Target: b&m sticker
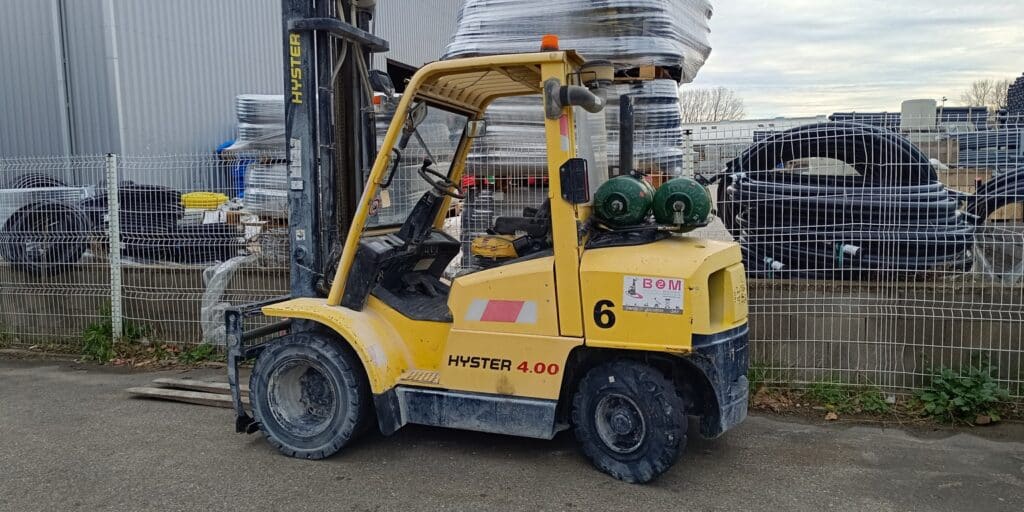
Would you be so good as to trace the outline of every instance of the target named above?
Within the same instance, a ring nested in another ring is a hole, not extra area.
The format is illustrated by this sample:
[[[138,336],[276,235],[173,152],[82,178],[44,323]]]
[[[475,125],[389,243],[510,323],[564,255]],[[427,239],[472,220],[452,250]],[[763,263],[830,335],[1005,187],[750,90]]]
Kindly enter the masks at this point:
[[[683,279],[647,276],[628,276],[624,276],[623,289],[622,309],[628,311],[678,314],[683,311]]]

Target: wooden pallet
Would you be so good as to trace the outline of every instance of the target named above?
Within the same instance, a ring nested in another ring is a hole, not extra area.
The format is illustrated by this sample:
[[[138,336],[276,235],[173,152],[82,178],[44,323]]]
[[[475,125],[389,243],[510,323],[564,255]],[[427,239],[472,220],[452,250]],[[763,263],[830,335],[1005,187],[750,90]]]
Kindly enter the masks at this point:
[[[160,399],[206,406],[228,408],[232,407],[229,385],[225,382],[213,382],[188,379],[158,378],[153,381],[154,386],[128,388],[127,392],[134,397]],[[241,385],[241,392],[243,405],[249,403],[247,386]]]
[[[983,183],[992,177],[992,170],[961,167],[957,167],[938,173],[939,178],[947,187],[964,193],[973,194],[979,184]],[[994,211],[989,215],[988,220],[993,221],[1024,221],[1024,204],[1014,203]]]
[[[622,68],[616,69],[614,81],[618,83],[631,83],[647,81],[657,79],[671,79],[679,81],[681,70],[677,67],[667,67],[657,66],[650,64],[643,64],[629,68]]]

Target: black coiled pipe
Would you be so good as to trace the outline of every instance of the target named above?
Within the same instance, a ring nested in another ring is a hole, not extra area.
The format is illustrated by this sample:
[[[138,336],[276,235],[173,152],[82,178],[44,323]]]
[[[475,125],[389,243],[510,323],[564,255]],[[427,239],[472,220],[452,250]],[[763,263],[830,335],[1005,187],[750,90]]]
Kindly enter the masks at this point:
[[[38,275],[52,276],[66,270],[80,259],[87,249],[92,226],[86,214],[79,208],[59,201],[43,200],[31,203],[19,209],[6,221],[0,234],[0,255],[16,269]]]
[[[1014,170],[991,178],[980,185],[972,196],[967,199],[966,210],[978,224],[982,224],[995,211],[1005,206],[1016,203],[1024,203],[1024,167],[1020,167]]]
[[[963,271],[970,267],[974,227],[958,209],[958,197],[948,191],[937,179],[928,157],[903,137],[883,129],[847,123],[825,123],[806,126],[773,135],[752,146],[729,164],[719,189],[719,211],[728,229],[740,241],[749,274],[824,279],[866,279],[912,275],[922,271]],[[809,158],[828,158],[851,165],[859,175],[800,174],[784,168],[790,161]]]

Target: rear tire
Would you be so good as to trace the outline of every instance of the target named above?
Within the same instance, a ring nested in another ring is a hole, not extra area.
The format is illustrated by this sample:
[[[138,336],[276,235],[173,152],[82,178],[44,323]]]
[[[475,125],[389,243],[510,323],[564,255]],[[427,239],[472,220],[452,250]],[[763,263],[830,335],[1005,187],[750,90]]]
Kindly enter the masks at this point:
[[[575,435],[583,453],[596,468],[618,479],[632,483],[647,483],[664,473],[678,460],[686,444],[687,417],[684,402],[673,383],[656,369],[635,361],[621,360],[604,364],[591,369],[581,381],[573,398],[572,419]]]
[[[358,359],[351,350],[320,334],[301,333],[286,336],[268,346],[257,359],[250,380],[250,399],[254,417],[268,442],[286,455],[299,458],[320,459],[328,457],[342,448],[364,428],[370,415],[370,392]]]

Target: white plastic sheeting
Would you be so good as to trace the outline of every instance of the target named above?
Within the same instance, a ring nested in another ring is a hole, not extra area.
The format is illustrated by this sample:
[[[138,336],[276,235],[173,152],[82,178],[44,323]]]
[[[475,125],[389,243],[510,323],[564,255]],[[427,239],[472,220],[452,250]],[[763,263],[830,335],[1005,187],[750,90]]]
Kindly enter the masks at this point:
[[[692,81],[710,53],[709,26],[712,9],[709,0],[464,0],[459,15],[458,28],[446,51],[445,59],[462,57],[539,51],[541,37],[546,34],[559,35],[561,49],[574,49],[590,60],[608,60],[622,68],[646,64],[680,69],[680,81],[686,83]]]

